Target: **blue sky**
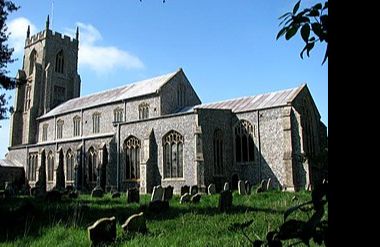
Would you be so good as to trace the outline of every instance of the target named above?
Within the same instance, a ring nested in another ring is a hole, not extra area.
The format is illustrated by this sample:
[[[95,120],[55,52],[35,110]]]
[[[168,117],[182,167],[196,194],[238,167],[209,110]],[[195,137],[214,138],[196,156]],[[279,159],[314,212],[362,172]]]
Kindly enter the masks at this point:
[[[322,121],[328,126],[328,62],[321,66],[325,49],[325,45],[319,45],[312,50],[310,58],[301,59],[299,54],[304,45],[302,39],[298,36],[289,41],[275,39],[280,27],[278,17],[292,9],[296,1],[274,0],[239,0],[235,1],[225,0],[166,0],[166,4],[159,0],[132,0],[122,1],[111,0],[105,1],[79,0],[12,0],[22,8],[8,16],[7,24],[11,33],[10,45],[16,48],[14,55],[19,60],[7,67],[13,77],[22,65],[23,47],[27,24],[31,25],[31,35],[44,29],[47,15],[51,17],[51,29],[58,32],[73,35],[78,25],[80,33],[79,73],[82,81],[81,95],[85,95],[174,71],[181,66],[203,103],[263,93],[295,87],[307,83],[321,116]],[[0,158],[4,158],[9,142],[9,120],[0,122]],[[308,6],[318,1],[306,0],[301,2],[301,7]],[[14,97],[14,91],[9,94]]]

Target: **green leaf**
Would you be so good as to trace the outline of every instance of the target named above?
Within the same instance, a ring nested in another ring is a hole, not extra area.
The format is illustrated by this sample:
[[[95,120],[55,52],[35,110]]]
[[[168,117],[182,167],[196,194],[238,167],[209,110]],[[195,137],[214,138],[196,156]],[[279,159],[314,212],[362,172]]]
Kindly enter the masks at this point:
[[[328,57],[328,44],[327,46],[324,58],[322,64],[323,65],[326,61]]]
[[[285,36],[286,40],[289,40],[291,38],[297,33],[299,26],[293,26],[288,30],[287,31]]]
[[[291,12],[288,12],[284,14],[277,19],[281,19],[287,16],[291,15]]]
[[[318,10],[322,8],[322,4],[320,3],[317,4],[312,7],[314,9],[318,9]]]
[[[318,10],[316,9],[311,9],[308,15],[308,16],[313,17],[319,16],[320,15]]]
[[[300,4],[301,0],[299,0],[296,4],[293,9],[293,15],[297,12],[300,6]]]
[[[277,40],[282,36],[284,35],[288,28],[289,27],[285,27],[281,29],[278,33],[276,39]]]
[[[319,37],[323,34],[322,33],[321,24],[320,24],[316,22],[311,24],[313,32]]]
[[[309,24],[304,24],[306,25],[303,25],[300,32],[301,32],[301,36],[306,43],[308,42],[310,34],[310,28]]]

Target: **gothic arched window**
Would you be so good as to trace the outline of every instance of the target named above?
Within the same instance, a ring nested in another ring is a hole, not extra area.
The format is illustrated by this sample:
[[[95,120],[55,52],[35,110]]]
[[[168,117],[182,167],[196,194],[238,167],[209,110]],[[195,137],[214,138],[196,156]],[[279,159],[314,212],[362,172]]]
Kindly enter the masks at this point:
[[[33,71],[35,64],[37,56],[37,54],[36,50],[32,49],[34,50],[30,53],[29,62],[29,74],[30,76],[33,72]]]
[[[47,158],[48,160],[48,181],[53,181],[54,179],[54,156],[52,151],[51,150],[48,154]]]
[[[235,158],[236,162],[240,163],[243,162],[253,162],[255,158],[254,155],[254,143],[253,139],[254,131],[254,126],[249,122],[245,120],[241,120],[235,127],[234,129],[235,139]]]
[[[90,147],[89,151],[88,152],[88,181],[91,182],[96,182],[97,176],[96,172],[97,164],[97,156],[95,151],[93,147]]]
[[[147,103],[141,103],[139,106],[139,117],[140,121],[141,119],[145,119],[149,118],[149,104]]]
[[[214,175],[223,175],[224,171],[223,158],[223,151],[224,153],[223,146],[223,133],[220,129],[216,129],[214,133],[213,141],[214,161]]]
[[[186,89],[185,85],[181,84],[179,84],[177,90],[177,103],[179,107],[184,107],[186,104]]]
[[[80,128],[81,118],[79,116],[75,116],[73,119],[73,128],[74,126],[73,132],[73,136],[80,136]]]
[[[55,71],[59,73],[63,73],[64,71],[64,59],[63,50],[62,50],[58,52],[56,56]]]
[[[36,173],[38,158],[38,153],[30,153],[29,155],[28,172],[28,177],[27,177],[29,181],[35,181],[36,179]]]
[[[57,139],[61,139],[63,136],[63,129],[64,121],[60,119],[57,121]]]
[[[73,181],[74,179],[74,159],[73,152],[69,149],[66,154],[66,177],[67,181]]]
[[[100,120],[101,114],[97,112],[95,113],[94,113],[92,117],[93,119],[93,133],[99,133],[100,131]]]
[[[167,178],[183,177],[183,147],[184,139],[182,135],[176,131],[172,130],[164,136],[163,140],[164,168],[164,177]]]
[[[122,122],[123,120],[123,109],[118,107],[118,109],[117,107],[114,111],[114,122]]]
[[[125,178],[128,179],[139,179],[140,177],[140,152],[141,144],[140,140],[133,136],[131,136],[126,139],[124,143],[125,161]]]

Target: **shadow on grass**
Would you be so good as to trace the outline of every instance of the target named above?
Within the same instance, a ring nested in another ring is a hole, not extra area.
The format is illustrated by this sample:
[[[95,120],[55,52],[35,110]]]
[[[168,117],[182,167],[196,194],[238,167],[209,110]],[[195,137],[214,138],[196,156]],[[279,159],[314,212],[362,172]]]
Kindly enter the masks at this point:
[[[69,227],[78,227],[84,230],[90,225],[100,218],[116,216],[117,223],[123,224],[127,218],[133,214],[143,211],[145,216],[148,221],[156,221],[174,219],[188,213],[211,216],[222,214],[217,208],[217,201],[205,201],[205,204],[185,204],[183,205],[178,203],[179,198],[175,197],[171,200],[169,209],[158,213],[154,213],[147,210],[147,204],[149,200],[144,199],[140,200],[140,205],[136,203],[127,205],[125,197],[114,199],[109,198],[93,199],[86,197],[75,199],[67,199],[57,202],[47,202],[41,199],[30,197],[20,197],[22,198],[0,199],[0,242],[11,241],[21,237],[28,236],[39,237],[43,232],[43,228],[47,228],[52,227],[58,223],[62,223]],[[249,212],[262,212],[272,214],[283,214],[285,211],[267,208],[259,208],[250,206],[234,205],[231,210],[224,214],[239,214]]]

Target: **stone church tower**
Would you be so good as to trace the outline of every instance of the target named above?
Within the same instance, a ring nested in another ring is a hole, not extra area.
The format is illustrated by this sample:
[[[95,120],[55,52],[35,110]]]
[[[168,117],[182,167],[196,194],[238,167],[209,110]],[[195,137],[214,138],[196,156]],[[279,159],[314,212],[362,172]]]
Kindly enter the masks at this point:
[[[37,118],[46,113],[58,105],[70,99],[80,96],[80,77],[77,71],[79,35],[78,28],[74,39],[49,29],[49,17],[48,15],[45,29],[37,34],[30,36],[30,28],[28,27],[24,51],[23,64],[22,69],[18,71],[16,78],[26,82],[19,85],[16,89],[14,112],[11,119],[10,144],[11,147],[23,144],[31,144],[37,142],[38,132]]]

